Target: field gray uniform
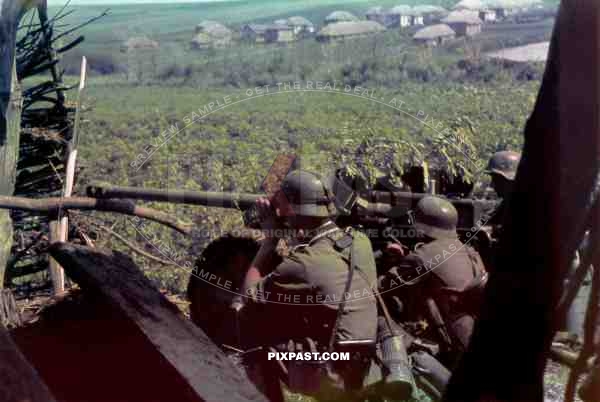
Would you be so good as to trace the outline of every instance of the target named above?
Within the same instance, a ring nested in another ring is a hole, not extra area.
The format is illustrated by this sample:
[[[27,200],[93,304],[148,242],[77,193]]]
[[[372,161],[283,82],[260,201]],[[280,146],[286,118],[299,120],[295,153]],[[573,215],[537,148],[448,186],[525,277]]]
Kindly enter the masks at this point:
[[[253,322],[260,332],[257,337],[264,343],[272,345],[309,337],[324,346],[328,345],[348,277],[350,260],[350,246],[342,249],[336,243],[348,235],[333,223],[329,222],[318,229],[309,241],[294,247],[289,254],[272,272],[255,285],[252,292],[253,296],[246,308],[253,316]],[[376,283],[376,270],[371,244],[368,238],[359,232],[353,230],[354,244],[354,264],[365,276],[355,272],[345,308],[339,323],[336,340],[367,339],[376,339],[377,311],[376,302],[370,287]]]
[[[423,245],[403,259],[401,263],[385,275],[382,281],[382,291],[392,289],[393,294],[398,295],[403,305],[403,320],[410,321],[418,321],[428,316],[425,307],[425,301],[429,296],[435,301],[449,330],[455,339],[460,342],[462,348],[467,347],[474,323],[474,314],[479,306],[466,305],[465,301],[455,296],[477,278],[485,274],[485,269],[478,253],[456,237],[439,239]]]

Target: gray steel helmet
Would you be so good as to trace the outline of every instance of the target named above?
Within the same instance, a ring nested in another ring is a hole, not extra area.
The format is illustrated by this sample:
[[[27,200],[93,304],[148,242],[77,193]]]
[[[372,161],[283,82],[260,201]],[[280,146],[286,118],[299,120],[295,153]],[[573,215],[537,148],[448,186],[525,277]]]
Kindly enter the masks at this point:
[[[418,202],[414,212],[414,225],[417,231],[435,239],[450,238],[457,238],[456,228],[458,221],[458,213],[454,206],[448,201],[438,197],[432,196],[426,196]]]
[[[333,197],[330,190],[319,177],[312,173],[300,170],[294,170],[287,174],[281,184],[281,190],[293,212],[298,215],[313,217],[329,217],[335,215],[336,209],[333,201]]]
[[[497,174],[502,176],[509,180],[514,180],[516,175],[517,170],[520,160],[521,156],[519,153],[511,151],[501,151],[495,153],[491,158],[488,164],[487,168],[486,173],[491,174]]]

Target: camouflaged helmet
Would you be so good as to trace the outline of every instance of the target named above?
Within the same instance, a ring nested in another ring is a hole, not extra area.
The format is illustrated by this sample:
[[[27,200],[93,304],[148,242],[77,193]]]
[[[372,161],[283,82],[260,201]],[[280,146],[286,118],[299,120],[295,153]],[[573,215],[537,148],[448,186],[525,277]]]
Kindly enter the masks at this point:
[[[426,235],[434,239],[453,238],[457,237],[456,229],[458,221],[458,213],[454,206],[447,200],[433,196],[426,196],[419,201],[414,211],[414,225],[417,231]]]
[[[300,170],[294,170],[285,177],[281,184],[281,192],[285,196],[285,200],[293,212],[298,215],[313,217],[329,217],[335,215],[336,211],[333,201],[333,198],[330,190],[319,177],[312,173]]]
[[[511,151],[501,151],[495,153],[491,158],[488,164],[487,168],[486,173],[491,174],[497,174],[502,176],[511,181],[515,179],[517,168],[519,164],[521,155],[519,153]]]

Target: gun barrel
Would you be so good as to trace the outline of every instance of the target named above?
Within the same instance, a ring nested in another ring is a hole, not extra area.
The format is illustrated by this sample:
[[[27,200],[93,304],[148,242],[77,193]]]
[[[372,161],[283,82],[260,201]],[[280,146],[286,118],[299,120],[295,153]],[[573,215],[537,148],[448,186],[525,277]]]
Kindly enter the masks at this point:
[[[87,187],[87,195],[90,197],[104,199],[130,199],[159,202],[178,203],[245,210],[250,208],[262,195],[245,193],[236,193],[197,191],[174,190],[152,189],[105,185],[93,185]]]
[[[265,196],[259,194],[220,192],[176,190],[152,189],[106,185],[102,184],[87,186],[87,193],[88,197],[103,199],[130,199],[159,202],[177,203],[234,209],[246,210],[252,207],[258,198]],[[362,193],[357,201],[361,213],[365,216],[388,218],[394,219],[402,216],[415,207],[419,200],[428,194],[400,192],[370,191],[372,192]],[[459,228],[472,228],[485,213],[497,205],[495,201],[450,199],[459,212]]]

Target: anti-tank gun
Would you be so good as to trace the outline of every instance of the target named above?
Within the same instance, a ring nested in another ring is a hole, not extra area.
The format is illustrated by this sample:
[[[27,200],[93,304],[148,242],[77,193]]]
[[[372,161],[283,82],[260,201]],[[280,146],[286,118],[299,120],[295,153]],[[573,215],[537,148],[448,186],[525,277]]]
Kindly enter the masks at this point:
[[[416,236],[411,224],[411,212],[420,199],[430,194],[388,190],[371,190],[355,191],[342,180],[329,179],[339,214],[335,219],[343,226],[360,226],[370,237],[376,250],[387,241],[399,241],[409,246]],[[257,227],[253,208],[257,199],[265,194],[198,191],[152,189],[133,187],[126,187],[107,185],[93,185],[87,187],[87,196],[100,199],[126,199],[196,205],[241,210],[244,214],[246,226]],[[498,201],[470,199],[447,198],[456,207],[459,216],[458,231],[462,238],[471,242],[484,256],[491,243],[490,231],[487,222],[498,205]]]
[[[258,248],[256,243],[241,237],[226,235],[209,244],[198,259],[188,284],[187,295],[190,305],[191,319],[206,332],[214,341],[225,349],[242,350],[238,334],[239,328],[231,317],[231,304],[235,291],[239,291],[248,267]],[[389,189],[385,190],[371,189],[356,191],[342,180],[332,180],[330,185],[339,215],[335,218],[341,226],[349,225],[360,228],[369,235],[377,256],[377,267],[381,274],[387,269],[383,251],[388,242],[400,242],[407,247],[417,240],[417,235],[411,223],[411,212],[419,201],[430,193],[418,193]],[[178,203],[243,210],[247,226],[256,225],[252,212],[256,201],[265,194],[146,189],[131,187],[108,186],[88,186],[88,196],[103,199],[134,199],[148,201]],[[439,396],[451,373],[434,357],[439,350],[439,345],[422,339],[417,339],[420,329],[412,327],[406,322],[406,330],[411,333],[416,330],[410,351],[414,375],[420,388],[425,390],[427,394]],[[470,241],[484,256],[490,248],[491,240],[485,227],[488,218],[498,206],[496,201],[465,199],[447,197],[459,212],[458,231],[464,241]],[[226,291],[210,282],[212,276],[221,278],[222,283],[228,282],[232,285]],[[382,336],[382,342],[397,339],[393,337],[386,338]],[[388,358],[397,359],[396,354],[389,354]],[[388,381],[395,382],[395,376]]]

